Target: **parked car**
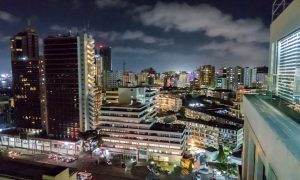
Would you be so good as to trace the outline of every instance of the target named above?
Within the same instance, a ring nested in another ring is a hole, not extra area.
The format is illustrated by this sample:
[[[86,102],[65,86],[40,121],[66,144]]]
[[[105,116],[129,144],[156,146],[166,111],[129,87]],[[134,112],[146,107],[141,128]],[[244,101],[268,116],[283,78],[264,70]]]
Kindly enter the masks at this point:
[[[92,174],[87,172],[78,172],[77,177],[79,180],[88,180],[92,179]]]

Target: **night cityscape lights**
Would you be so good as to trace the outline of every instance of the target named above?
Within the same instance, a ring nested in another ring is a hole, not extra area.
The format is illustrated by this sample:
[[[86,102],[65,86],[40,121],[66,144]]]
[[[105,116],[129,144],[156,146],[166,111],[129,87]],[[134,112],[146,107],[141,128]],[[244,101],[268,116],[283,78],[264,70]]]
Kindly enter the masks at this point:
[[[298,180],[300,176],[300,69],[300,0],[238,1],[165,1],[93,0],[89,1],[79,0],[60,1],[50,0],[38,1],[28,0],[20,6],[15,1],[1,0],[0,6],[0,179],[87,180],[115,179],[226,180]]]

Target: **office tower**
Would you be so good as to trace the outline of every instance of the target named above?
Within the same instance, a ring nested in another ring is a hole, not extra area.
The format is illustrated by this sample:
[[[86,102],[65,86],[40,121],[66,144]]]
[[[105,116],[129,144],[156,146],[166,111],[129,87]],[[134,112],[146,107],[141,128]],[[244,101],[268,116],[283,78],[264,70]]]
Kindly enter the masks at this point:
[[[245,67],[244,70],[244,86],[247,87],[251,87],[251,68],[247,67]]]
[[[210,87],[214,88],[215,78],[215,67],[211,65],[204,65],[199,68],[199,74],[200,86],[201,88]]]
[[[300,103],[300,57],[297,55],[300,51],[300,24],[299,16],[295,13],[300,11],[299,10],[298,0],[294,0],[292,4],[286,10],[282,12],[280,16],[272,22],[271,26],[270,35],[270,42],[271,52],[269,68],[270,84],[269,91],[275,91],[277,95],[290,102],[295,103]],[[282,18],[287,18],[285,20]]]
[[[79,131],[84,131],[93,128],[94,121],[98,120],[96,109],[101,101],[101,90],[98,85],[99,77],[98,62],[94,55],[94,40],[92,36],[87,34],[69,34],[53,36],[44,39],[45,72],[46,84],[46,106],[48,118],[47,121],[47,131],[49,135],[55,136],[61,138],[78,138]]]
[[[104,46],[100,46],[99,49],[99,54],[101,58],[102,62],[102,72],[111,71],[112,71],[112,66],[111,51],[111,47]]]
[[[244,138],[242,176],[242,180],[263,179],[299,179],[300,175],[299,166],[300,158],[299,150],[300,146],[299,137],[300,136],[299,113],[290,109],[292,103],[297,103],[297,91],[299,87],[297,73],[300,61],[298,56],[294,55],[299,53],[300,10],[300,0],[295,0],[271,23],[270,54],[270,66],[269,66],[271,81],[269,89],[271,91],[275,90],[276,94],[282,98],[254,95],[244,95],[242,106],[242,110],[244,114]],[[291,103],[282,103],[281,98],[287,100]],[[276,4],[284,4],[280,0]]]
[[[10,39],[11,49],[11,60],[13,81],[14,103],[15,107],[14,111],[15,117],[14,121],[17,127],[21,128],[30,129],[42,129],[41,118],[40,93],[39,74],[39,58],[38,35],[33,27],[29,26],[23,31],[18,33]]]

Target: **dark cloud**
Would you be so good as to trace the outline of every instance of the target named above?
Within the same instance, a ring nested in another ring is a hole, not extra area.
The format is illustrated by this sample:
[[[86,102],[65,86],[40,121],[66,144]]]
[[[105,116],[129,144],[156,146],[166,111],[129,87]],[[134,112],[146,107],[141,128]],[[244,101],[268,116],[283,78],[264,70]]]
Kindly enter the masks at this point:
[[[105,39],[109,41],[115,41],[130,40],[134,40],[142,42],[148,44],[157,44],[162,46],[173,45],[174,43],[173,39],[168,39],[160,38],[148,35],[141,31],[133,31],[127,30],[124,32],[118,32],[114,31],[104,32],[95,32],[96,36]]]
[[[12,23],[16,22],[20,20],[18,17],[16,17],[13,15],[7,12],[3,11],[0,10],[0,20],[10,23]]]
[[[113,47],[113,52],[117,54],[119,53],[124,54],[124,53],[127,54],[135,54],[148,55],[153,54],[157,52],[157,50],[152,49],[140,48],[130,47],[126,47],[116,46],[118,47]]]
[[[103,9],[101,8],[112,7],[125,7],[129,5],[129,3],[124,0],[96,0],[95,2],[98,8]]]
[[[207,36],[212,37],[222,37],[227,39],[236,40],[242,42],[268,42],[268,31],[265,27],[261,20],[257,19],[241,19],[235,20],[229,15],[224,13],[218,9],[209,5],[204,4],[195,6],[191,6],[186,4],[173,3],[167,4],[159,2],[152,9],[143,11],[139,10],[139,18],[141,22],[145,25],[150,26],[154,26],[162,28],[167,31],[174,29],[183,32],[204,32]]]

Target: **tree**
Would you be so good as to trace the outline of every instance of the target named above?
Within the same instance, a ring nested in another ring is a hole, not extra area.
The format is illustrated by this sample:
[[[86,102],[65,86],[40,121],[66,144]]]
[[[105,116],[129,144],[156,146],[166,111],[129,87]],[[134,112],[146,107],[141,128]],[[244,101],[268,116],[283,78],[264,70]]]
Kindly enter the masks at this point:
[[[103,142],[101,135],[102,134],[99,134],[97,130],[88,130],[90,131],[81,132],[79,133],[79,137],[82,141],[82,148],[85,150],[87,147],[90,152],[91,152],[98,147],[102,146]]]
[[[223,147],[222,145],[219,145],[219,153],[217,157],[217,160],[221,163],[225,163],[226,161],[226,159]]]
[[[179,109],[179,113],[183,118],[185,115],[185,107],[181,107],[180,111]]]

